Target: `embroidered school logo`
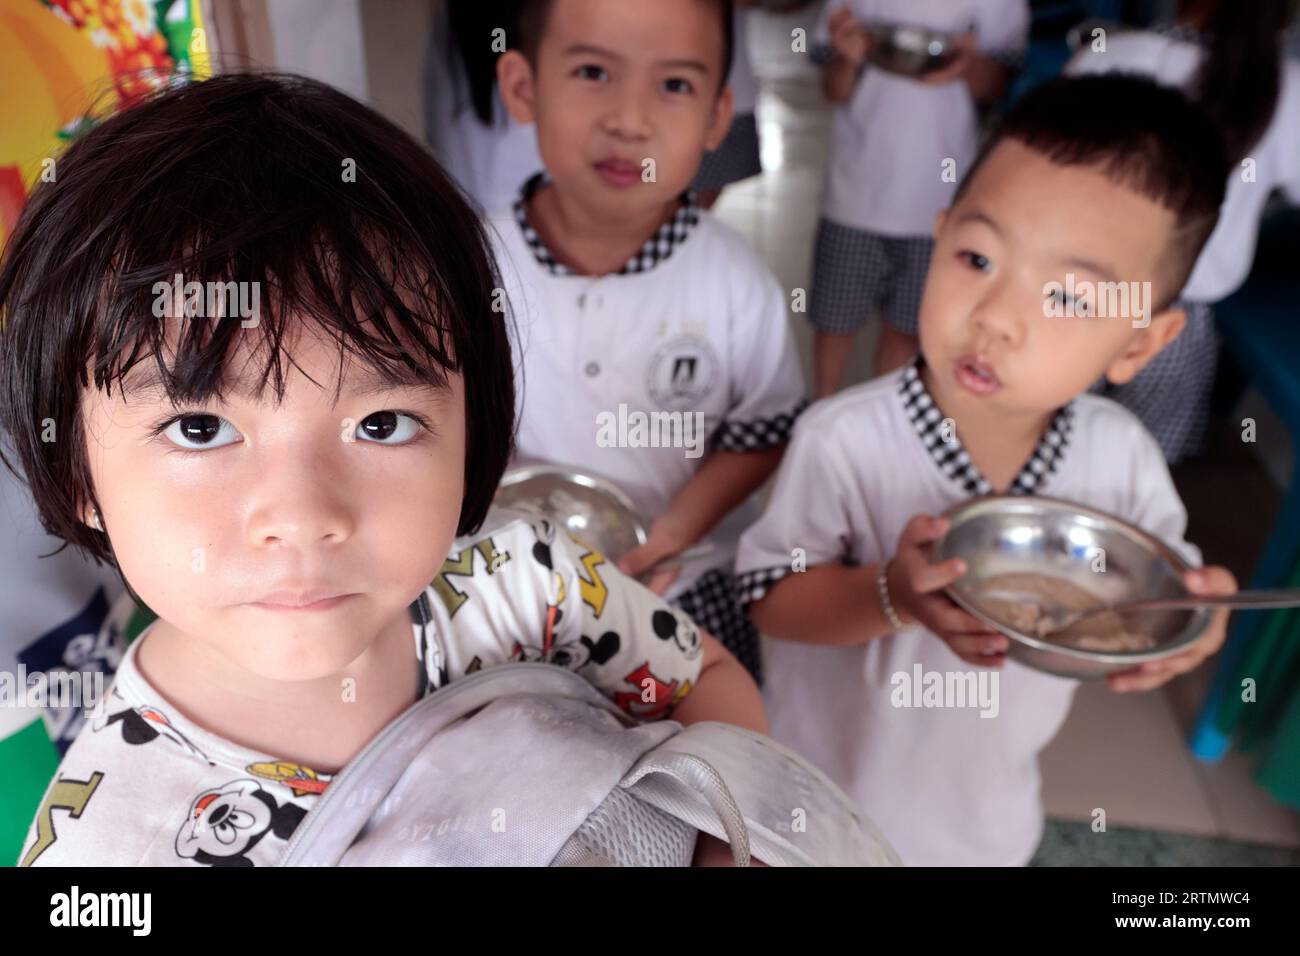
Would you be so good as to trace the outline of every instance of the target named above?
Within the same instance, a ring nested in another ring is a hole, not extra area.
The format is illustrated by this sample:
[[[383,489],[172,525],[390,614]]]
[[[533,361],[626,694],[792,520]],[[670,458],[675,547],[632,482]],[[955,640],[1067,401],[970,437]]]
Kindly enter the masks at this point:
[[[652,355],[647,368],[646,389],[653,402],[661,408],[686,410],[695,407],[712,392],[716,385],[720,364],[712,347],[707,340],[697,335],[687,333],[664,342]]]

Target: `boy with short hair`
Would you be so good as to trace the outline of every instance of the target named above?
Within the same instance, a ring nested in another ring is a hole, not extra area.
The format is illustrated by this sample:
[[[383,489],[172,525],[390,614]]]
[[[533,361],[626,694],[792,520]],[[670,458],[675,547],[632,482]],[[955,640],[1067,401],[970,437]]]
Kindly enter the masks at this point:
[[[774,737],[811,758],[862,804],[909,864],[1025,864],[1037,845],[1042,826],[1037,756],[1065,721],[1076,683],[1006,661],[1009,640],[957,607],[942,591],[966,572],[961,559],[930,565],[926,550],[947,531],[943,513],[971,496],[994,492],[1071,499],[1130,521],[1179,549],[1195,565],[1200,554],[1182,539],[1187,519],[1155,441],[1128,411],[1086,390],[1100,376],[1128,382],[1178,333],[1186,317],[1171,303],[1215,223],[1227,172],[1218,132],[1179,93],[1136,78],[1108,76],[1046,83],[1014,107],[934,230],[936,245],[920,313],[921,356],[906,367],[821,403],[801,419],[764,517],[741,538],[737,580],[760,628],[774,638],[766,700]],[[964,665],[998,668],[998,696],[985,708],[900,708],[899,681],[922,672],[968,672]],[[1196,666],[1224,640],[1226,612],[1217,612],[1203,638],[1179,655],[1110,676],[1116,691],[1151,689]],[[1089,294],[1074,302],[1062,288],[1072,272],[1076,291],[1104,281],[1145,282],[1153,298],[1126,316],[1103,315]],[[1189,572],[1185,584],[1195,594],[1233,593],[1236,583],[1222,567]]]
[[[732,5],[724,0],[670,0],[630,4],[619,0],[535,0],[522,12],[522,48],[501,55],[498,86],[513,118],[536,125],[546,173],[527,184],[513,211],[494,217],[495,247],[515,316],[521,399],[518,456],[584,467],[607,477],[626,490],[642,514],[653,519],[647,542],[621,560],[623,571],[637,576],[704,540],[712,551],[685,561],[680,572],[655,573],[651,584],[716,636],[758,677],[758,634],[736,605],[731,570],[736,539],[753,518],[741,507],[775,468],[803,402],[803,386],[783,291],[752,248],[700,207],[687,190],[706,151],[722,141],[731,118],[732,94],[726,83]]]

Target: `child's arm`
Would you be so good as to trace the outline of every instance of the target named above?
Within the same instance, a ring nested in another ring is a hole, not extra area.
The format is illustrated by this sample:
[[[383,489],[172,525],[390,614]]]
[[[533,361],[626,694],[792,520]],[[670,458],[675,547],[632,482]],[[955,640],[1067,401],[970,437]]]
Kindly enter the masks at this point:
[[[631,577],[636,577],[655,564],[678,553],[702,539],[728,514],[763,484],[779,465],[785,445],[749,452],[715,451],[653,524],[645,544],[628,553],[619,563],[620,570]],[[655,575],[648,585],[661,595],[676,576],[676,570]]]
[[[881,562],[854,567],[823,565],[787,575],[750,608],[751,617],[760,630],[776,638],[807,643],[846,645],[860,644],[897,632],[884,609],[877,582],[882,566]],[[926,547],[947,532],[948,519],[919,515],[912,518],[901,533],[894,556],[887,563],[886,588],[894,613],[904,626],[922,625],[936,635],[962,660],[978,666],[1001,666],[1009,640],[958,607],[943,591],[966,572],[965,563],[958,558],[931,565]]]
[[[863,65],[870,51],[871,38],[848,7],[840,7],[831,13],[828,24],[832,49],[832,58],[824,67],[822,77],[823,93],[830,103],[843,103],[850,99]]]
[[[860,566],[829,564],[812,567],[806,571],[786,575],[760,599],[749,606],[750,617],[762,633],[778,639],[802,643],[832,645],[850,645],[861,644],[890,632],[877,596],[875,583],[880,567],[879,562]]]
[[[769,730],[759,691],[753,679],[743,665],[713,636],[701,630],[703,645],[703,659],[701,672],[695,688],[671,713],[671,717],[684,725],[708,721],[720,721],[749,729],[765,735]]]

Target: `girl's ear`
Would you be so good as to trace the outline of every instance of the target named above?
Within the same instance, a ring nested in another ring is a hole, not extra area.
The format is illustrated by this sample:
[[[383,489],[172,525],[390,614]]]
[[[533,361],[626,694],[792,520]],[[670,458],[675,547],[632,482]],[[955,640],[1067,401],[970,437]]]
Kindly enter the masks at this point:
[[[535,80],[532,64],[520,50],[512,49],[502,53],[497,62],[497,77],[498,85],[506,110],[515,121],[522,124],[530,124],[536,121],[536,103]]]
[[[726,84],[717,98],[713,109],[711,121],[704,145],[706,150],[715,150],[722,142],[730,129],[734,115],[734,94],[730,84]]]

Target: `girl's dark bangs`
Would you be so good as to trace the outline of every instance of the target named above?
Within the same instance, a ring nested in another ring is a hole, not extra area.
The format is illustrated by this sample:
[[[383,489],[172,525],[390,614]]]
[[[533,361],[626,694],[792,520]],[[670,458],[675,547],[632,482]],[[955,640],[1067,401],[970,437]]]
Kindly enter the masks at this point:
[[[223,236],[203,232],[141,240],[137,231],[114,252],[114,267],[101,288],[102,307],[93,345],[95,386],[111,391],[114,382],[127,397],[142,384],[161,387],[172,404],[201,403],[225,397],[234,380],[247,385],[259,401],[268,385],[279,403],[293,362],[292,343],[309,325],[339,345],[339,371],[334,388],[336,401],[349,360],[371,369],[390,385],[447,387],[448,373],[458,372],[450,293],[436,263],[418,244],[368,221],[335,225],[329,221],[248,236],[235,229]],[[234,354],[250,335],[257,337],[245,367],[229,369]],[[143,363],[142,373],[128,374]]]

